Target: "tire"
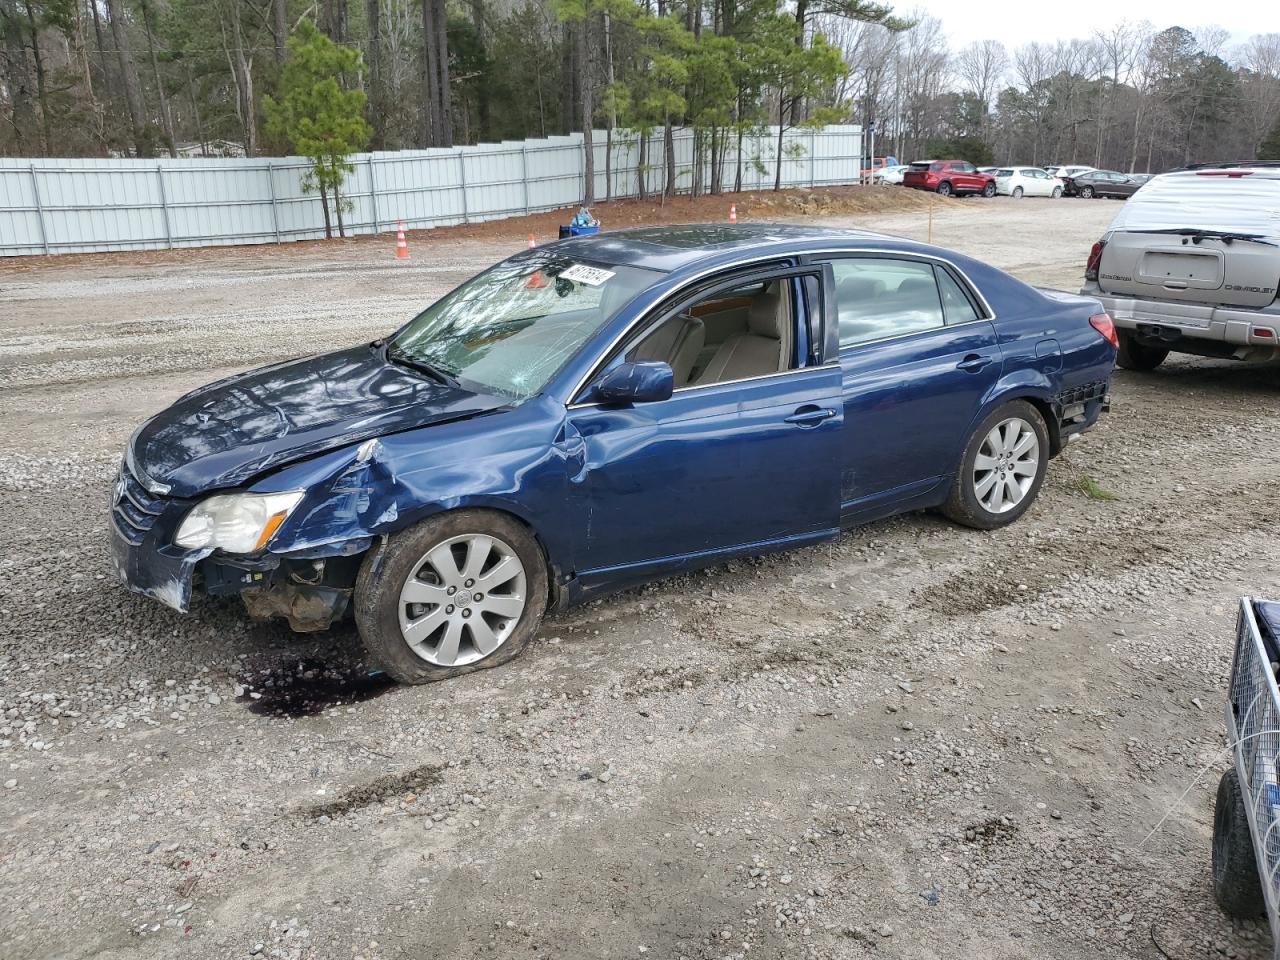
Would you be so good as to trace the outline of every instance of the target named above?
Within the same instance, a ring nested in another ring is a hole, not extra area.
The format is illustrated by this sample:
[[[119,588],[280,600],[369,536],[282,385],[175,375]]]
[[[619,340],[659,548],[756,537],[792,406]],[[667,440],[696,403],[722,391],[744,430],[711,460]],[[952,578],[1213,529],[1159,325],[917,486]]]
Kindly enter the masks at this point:
[[[1044,480],[1050,453],[1048,430],[1039,411],[1027,401],[1014,399],[988,414],[973,432],[967,444],[948,498],[942,509],[945,515],[959,524],[983,530],[997,529],[1016,521],[1035,501]],[[1027,435],[1032,435],[1034,442],[1022,450]],[[1035,472],[1027,472],[1030,464]]]
[[[986,198],[990,198],[996,196],[996,184],[993,182],[987,182],[984,186],[981,192],[981,195]]]
[[[1212,873],[1215,898],[1222,910],[1232,917],[1246,919],[1259,917],[1265,912],[1265,901],[1247,818],[1244,800],[1237,772],[1234,767],[1222,775],[1216,796],[1212,848]]]
[[[1054,187],[1051,196],[1054,199],[1060,199],[1063,195],[1063,189],[1060,187]]]
[[[1155,347],[1142,344],[1127,331],[1118,331],[1118,347],[1116,361],[1118,366],[1124,369],[1134,371],[1150,371],[1159,366],[1167,357],[1170,351],[1165,348]]]
[[[953,191],[950,182],[944,181],[936,186],[936,191],[939,195],[946,196],[951,196]]]
[[[548,573],[542,550],[531,531],[509,515],[483,510],[460,510],[439,514],[392,536],[384,547],[369,552],[362,566],[355,586],[355,615],[360,634],[372,658],[395,680],[411,685],[441,680],[506,663],[522,652],[537,631],[548,602]],[[499,577],[488,582],[492,593],[481,589],[487,578]]]
[[[1024,189],[1020,186],[1014,188],[1011,194],[1012,198],[1017,199],[1022,199],[1024,195]]]
[[[1078,195],[1084,199],[1091,199],[1095,196],[1095,191],[1093,187],[1087,185],[1079,188]]]

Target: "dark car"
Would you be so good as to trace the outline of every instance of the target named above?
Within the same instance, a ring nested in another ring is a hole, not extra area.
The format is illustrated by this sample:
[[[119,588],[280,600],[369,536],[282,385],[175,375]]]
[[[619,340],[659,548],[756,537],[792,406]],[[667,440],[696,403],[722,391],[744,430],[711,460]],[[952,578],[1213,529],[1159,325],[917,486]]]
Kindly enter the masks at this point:
[[[1129,198],[1146,182],[1129,175],[1113,171],[1093,170],[1070,178],[1064,178],[1064,190],[1067,194],[1087,199],[1098,197]]]
[[[904,175],[903,186],[935,192],[945,196],[952,195],[976,194],[986,197],[996,196],[996,183],[993,174],[981,172],[970,162],[958,160],[937,161],[937,160],[912,162]]]
[[[844,525],[936,506],[961,523],[987,530],[1015,521],[1037,497],[1049,460],[1105,410],[1116,342],[1110,320],[1090,298],[1035,289],[983,263],[930,246],[872,234],[775,225],[699,225],[642,229],[573,239],[522,252],[462,284],[385,340],[247,372],[191,392],[141,426],[128,444],[115,495],[111,529],[116,566],[130,588],[185,612],[196,584],[209,595],[241,595],[252,616],[284,616],[297,630],[323,630],[350,608],[370,652],[395,679],[419,683],[505,662],[527,645],[545,611],[671,573],[833,538]]]

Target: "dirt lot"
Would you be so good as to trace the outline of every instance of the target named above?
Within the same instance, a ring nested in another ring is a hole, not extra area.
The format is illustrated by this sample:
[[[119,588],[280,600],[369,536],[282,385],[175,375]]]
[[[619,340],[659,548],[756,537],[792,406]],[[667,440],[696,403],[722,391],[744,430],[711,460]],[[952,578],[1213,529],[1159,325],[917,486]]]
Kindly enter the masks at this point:
[[[191,387],[237,368],[375,337],[479,267],[519,248],[528,230],[516,225],[410,237],[412,261],[395,263],[390,240],[0,264],[0,617],[0,957],[597,958],[1174,958],[1270,955],[1265,924],[1231,925],[1214,906],[1208,880],[1213,788],[1225,763],[1221,716],[1236,597],[1277,592],[1277,371],[1176,359],[1150,375],[1117,375],[1111,416],[1053,467],[1039,504],[1014,527],[988,535],[959,529],[934,516],[912,516],[857,529],[831,544],[669,581],[581,608],[549,623],[522,660],[446,684],[406,690],[366,676],[352,628],[311,640],[247,622],[237,604],[203,602],[186,618],[127,594],[107,576],[104,506],[119,453],[135,423]],[[1117,209],[1111,202],[1003,200],[940,203],[933,238],[1039,283],[1073,288],[1090,245]],[[789,202],[771,212],[924,237],[925,207],[846,215],[838,203]],[[1193,782],[1188,798],[1149,841],[1150,829]]]

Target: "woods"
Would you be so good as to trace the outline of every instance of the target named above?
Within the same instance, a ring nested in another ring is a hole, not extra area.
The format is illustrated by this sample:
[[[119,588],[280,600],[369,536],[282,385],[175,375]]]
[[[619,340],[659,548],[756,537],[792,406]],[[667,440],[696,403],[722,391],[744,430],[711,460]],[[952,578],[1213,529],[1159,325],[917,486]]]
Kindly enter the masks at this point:
[[[389,150],[604,130],[607,150],[618,128],[663,133],[667,148],[643,159],[645,191],[719,192],[741,181],[741,168],[725,169],[726,146],[761,126],[876,121],[879,151],[906,160],[943,152],[988,162],[1085,163],[1125,170],[1158,170],[1199,160],[1251,158],[1280,133],[1280,34],[1263,34],[1232,44],[1224,32],[1124,23],[1086,38],[1009,48],[990,39],[953,51],[941,22],[859,0],[424,0],[0,0],[0,154],[11,156],[279,155],[296,149],[280,125],[267,122],[265,103],[284,97],[290,38],[307,22],[362,64],[339,71],[340,88],[361,93],[371,148]],[[669,147],[673,126],[693,127],[702,164],[678,174]]]

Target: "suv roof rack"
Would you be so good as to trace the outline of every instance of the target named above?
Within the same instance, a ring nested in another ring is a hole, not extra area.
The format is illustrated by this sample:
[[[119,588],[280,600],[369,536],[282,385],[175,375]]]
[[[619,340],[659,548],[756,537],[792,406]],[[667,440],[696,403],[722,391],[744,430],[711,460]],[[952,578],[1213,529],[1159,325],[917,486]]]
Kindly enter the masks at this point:
[[[1247,161],[1204,162],[1192,164],[1177,168],[1173,172],[1185,170],[1189,171],[1207,169],[1221,169],[1254,167],[1265,168],[1280,168],[1280,160],[1272,161],[1253,160]]]

